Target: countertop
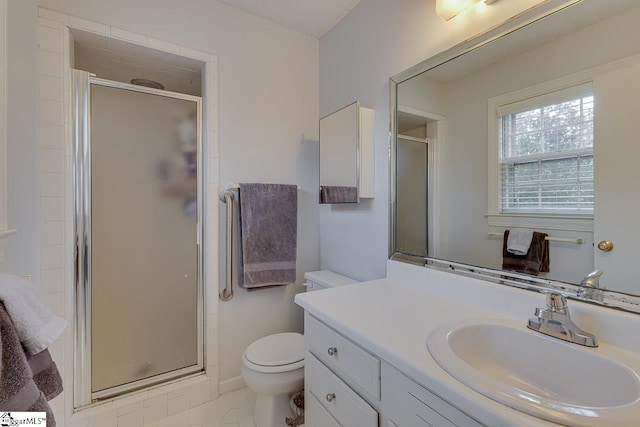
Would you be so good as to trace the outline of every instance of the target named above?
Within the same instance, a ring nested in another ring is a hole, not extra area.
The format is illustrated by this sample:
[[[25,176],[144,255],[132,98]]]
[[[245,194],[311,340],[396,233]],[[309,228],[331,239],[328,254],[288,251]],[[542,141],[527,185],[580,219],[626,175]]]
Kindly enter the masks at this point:
[[[295,302],[315,317],[395,367],[415,381],[486,425],[493,427],[508,426],[554,426],[558,425],[509,408],[482,395],[465,386],[447,373],[436,363],[427,350],[426,339],[430,332],[445,323],[471,319],[499,319],[521,322],[524,328],[535,307],[544,304],[544,296],[537,293],[462,277],[448,273],[389,261],[387,278],[324,290],[296,295]],[[576,311],[586,324],[590,321],[589,308],[577,307]]]

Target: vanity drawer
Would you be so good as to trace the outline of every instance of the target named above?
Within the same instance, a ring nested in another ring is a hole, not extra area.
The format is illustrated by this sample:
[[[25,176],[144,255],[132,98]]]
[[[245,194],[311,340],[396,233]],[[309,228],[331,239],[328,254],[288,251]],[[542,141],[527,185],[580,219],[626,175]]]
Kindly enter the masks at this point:
[[[305,397],[305,426],[308,427],[342,427],[328,411],[327,411],[313,394],[307,393]]]
[[[483,425],[420,385],[415,382],[390,365],[384,364],[382,370],[382,396],[388,416],[393,419],[400,425],[451,427],[483,427]]]
[[[305,339],[309,350],[328,367],[352,386],[376,400],[380,400],[380,360],[311,316],[305,315]]]
[[[341,426],[352,427],[378,427],[378,414],[373,408],[313,355],[308,352],[305,355],[305,380],[307,389],[333,417]]]

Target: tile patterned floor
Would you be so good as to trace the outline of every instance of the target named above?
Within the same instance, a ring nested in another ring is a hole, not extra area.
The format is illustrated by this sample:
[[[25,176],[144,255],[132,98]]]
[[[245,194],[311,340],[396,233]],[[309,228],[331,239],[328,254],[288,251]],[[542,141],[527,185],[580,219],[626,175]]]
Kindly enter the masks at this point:
[[[149,424],[150,427],[175,427],[179,426],[190,427],[255,427],[253,416],[253,408],[255,401],[255,394],[247,388],[245,388],[220,396],[218,399],[204,404],[185,412],[177,414],[168,418]]]

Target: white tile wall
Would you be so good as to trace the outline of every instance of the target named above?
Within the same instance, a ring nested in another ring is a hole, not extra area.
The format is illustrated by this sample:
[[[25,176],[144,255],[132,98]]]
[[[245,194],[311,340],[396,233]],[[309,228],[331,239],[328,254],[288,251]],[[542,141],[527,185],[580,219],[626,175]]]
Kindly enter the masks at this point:
[[[40,139],[41,147],[46,148],[50,148],[59,150],[63,151],[65,147],[64,143],[65,129],[63,125],[56,125],[40,123]]]
[[[55,101],[47,99],[40,99],[40,119],[41,123],[46,124],[57,124],[62,123],[64,118],[63,111],[63,105],[62,101]]]
[[[218,267],[217,204],[218,182],[217,84],[218,64],[215,55],[57,12],[40,8],[38,29],[40,84],[41,207],[42,212],[41,233],[42,240],[41,289],[47,302],[56,313],[66,317],[70,324],[63,336],[50,347],[53,358],[62,374],[67,391],[50,402],[59,426],[85,427],[200,426],[254,427],[252,409],[255,398],[247,388],[219,397],[218,376],[218,318],[217,279]],[[72,282],[72,249],[71,126],[71,70],[74,54],[70,28],[76,28],[95,33],[104,46],[114,38],[173,53],[205,62],[206,74],[203,78],[204,86],[205,152],[206,199],[210,204],[205,228],[207,232],[205,274],[208,299],[206,305],[207,334],[205,344],[207,349],[206,374],[133,393],[74,413],[71,393],[73,381],[73,354],[71,321],[73,317]]]
[[[43,25],[43,21],[40,21],[38,36],[39,49],[42,50],[60,54],[64,53],[63,52],[63,30]]]

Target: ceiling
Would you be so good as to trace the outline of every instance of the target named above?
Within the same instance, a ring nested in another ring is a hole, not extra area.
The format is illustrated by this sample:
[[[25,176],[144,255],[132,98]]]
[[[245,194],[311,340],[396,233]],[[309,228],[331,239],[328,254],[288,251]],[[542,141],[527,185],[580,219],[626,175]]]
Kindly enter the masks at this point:
[[[219,0],[225,3],[242,9],[299,32],[320,38],[334,26],[352,9],[358,4],[361,0]]]
[[[201,96],[202,62],[148,48],[100,35],[76,29],[72,31],[74,40],[74,67],[93,73],[100,78],[128,83],[133,79],[144,79],[159,82],[169,91]],[[320,38],[336,24],[354,7],[362,0],[219,0],[223,2],[302,33]]]
[[[550,42],[560,37],[638,7],[639,0],[618,0],[614,2],[601,2],[595,1],[578,3],[568,8],[552,14],[543,19],[527,25],[514,32],[510,32],[507,37],[501,37],[472,51],[456,57],[422,74],[422,78],[429,79],[445,83],[456,81],[464,76],[519,53],[538,47],[543,44]]]
[[[203,62],[122,41],[101,35],[74,29],[72,32],[74,40],[74,68],[94,73],[99,78],[128,83],[133,79],[144,79],[159,82],[169,91],[201,96],[202,74]]]

